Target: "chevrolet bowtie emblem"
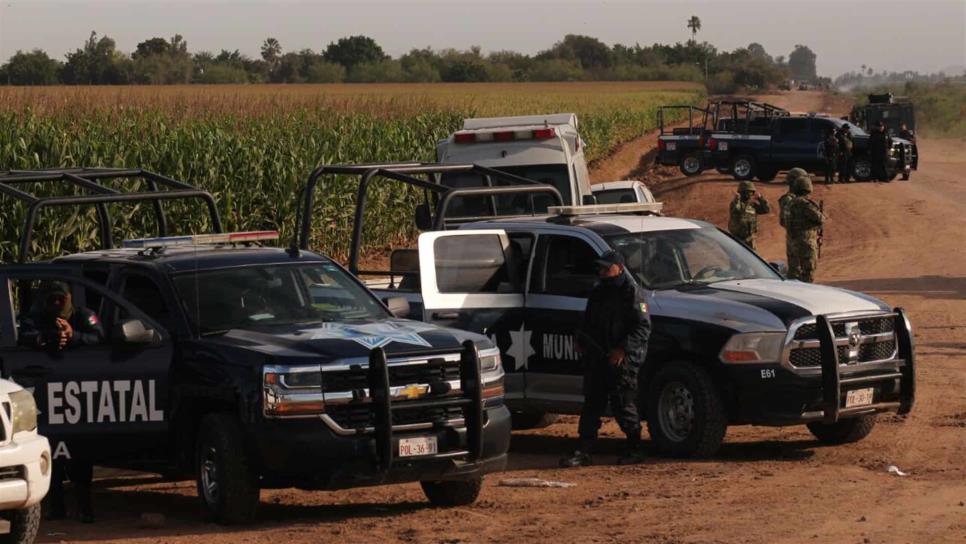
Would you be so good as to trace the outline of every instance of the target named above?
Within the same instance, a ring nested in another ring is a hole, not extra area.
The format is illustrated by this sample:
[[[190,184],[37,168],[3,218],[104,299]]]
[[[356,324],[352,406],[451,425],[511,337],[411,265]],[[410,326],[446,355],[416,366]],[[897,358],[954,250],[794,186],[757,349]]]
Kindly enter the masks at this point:
[[[397,392],[396,397],[404,398],[410,400],[415,400],[421,398],[430,392],[430,385],[412,384],[404,387]]]

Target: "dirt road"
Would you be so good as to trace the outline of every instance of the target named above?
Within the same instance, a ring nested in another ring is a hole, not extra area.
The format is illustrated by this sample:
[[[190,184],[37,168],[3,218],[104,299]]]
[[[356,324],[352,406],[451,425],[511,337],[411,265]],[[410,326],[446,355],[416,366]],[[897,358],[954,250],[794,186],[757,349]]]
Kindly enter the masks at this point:
[[[248,527],[227,529],[200,522],[193,484],[101,480],[96,494],[100,522],[90,527],[67,521],[42,525],[42,541],[132,541],[202,543],[241,542],[630,542],[737,542],[770,543],[825,542],[966,542],[966,196],[966,153],[961,142],[926,140],[921,142],[922,168],[910,182],[817,187],[815,198],[823,199],[830,217],[818,277],[820,282],[869,292],[909,311],[916,329],[920,367],[918,403],[908,419],[884,418],[869,438],[857,445],[821,447],[804,428],[733,428],[720,454],[713,460],[688,461],[654,458],[635,468],[611,466],[619,443],[616,425],[606,425],[599,466],[574,470],[556,469],[558,457],[573,446],[575,418],[570,417],[547,429],[514,434],[509,476],[558,479],[578,484],[570,489],[529,489],[496,487],[499,476],[490,478],[479,502],[471,507],[446,510],[429,508],[416,484],[321,494],[289,490],[264,492],[260,523]],[[655,185],[673,214],[707,219],[723,226],[735,181],[715,175],[693,179],[671,178]],[[773,214],[764,218],[761,253],[768,258],[784,259],[784,236]],[[813,110],[829,106],[818,93],[792,93],[768,98],[796,110]],[[624,164],[610,163],[613,172],[631,172],[653,138],[643,138]],[[159,529],[139,528],[140,514],[161,511],[168,519]],[[773,203],[784,188],[776,183],[761,188]],[[891,463],[910,473],[905,478],[886,473]]]

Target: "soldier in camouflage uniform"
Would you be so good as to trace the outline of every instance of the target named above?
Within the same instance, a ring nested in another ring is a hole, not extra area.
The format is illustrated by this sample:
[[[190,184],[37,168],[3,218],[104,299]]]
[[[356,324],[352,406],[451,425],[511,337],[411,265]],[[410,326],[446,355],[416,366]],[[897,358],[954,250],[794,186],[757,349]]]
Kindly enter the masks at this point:
[[[756,193],[756,189],[753,183],[749,181],[742,181],[739,185],[737,194],[729,206],[729,233],[752,249],[756,249],[756,235],[758,231],[757,215],[770,213],[770,206],[763,196]]]
[[[784,210],[787,203],[796,196],[792,191],[791,187],[796,179],[802,176],[807,176],[807,172],[803,169],[798,167],[790,169],[786,175],[785,183],[788,187],[787,192],[780,197],[778,201],[779,211],[779,221],[781,226],[785,228],[785,224],[784,220],[785,216]]]
[[[818,238],[819,231],[823,224],[824,218],[819,206],[808,197],[812,191],[812,184],[808,174],[796,174],[790,182],[792,197],[783,202],[781,222],[786,230],[786,237],[789,278],[811,283],[817,266]],[[788,177],[792,177],[791,171]]]

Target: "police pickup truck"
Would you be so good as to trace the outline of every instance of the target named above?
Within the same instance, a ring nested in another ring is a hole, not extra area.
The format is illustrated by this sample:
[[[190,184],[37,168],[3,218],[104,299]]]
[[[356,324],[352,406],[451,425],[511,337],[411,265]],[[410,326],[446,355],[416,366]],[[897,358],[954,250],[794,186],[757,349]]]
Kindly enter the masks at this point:
[[[711,163],[717,168],[726,169],[738,180],[757,178],[762,181],[772,181],[780,171],[800,167],[810,172],[823,172],[825,165],[823,142],[828,131],[839,129],[846,121],[819,115],[790,115],[772,118],[766,123],[739,130],[718,130],[709,135],[706,144],[709,150]],[[918,157],[913,144],[906,140],[892,137],[892,145],[887,160],[889,178],[893,179],[901,174],[904,179],[909,179],[912,170],[918,168]],[[872,175],[872,165],[869,153],[869,134],[854,125],[848,125],[853,138],[852,175],[857,181],[868,181]]]
[[[387,306],[332,260],[312,252],[258,246],[277,237],[273,232],[220,234],[220,220],[210,195],[174,180],[139,170],[75,170],[0,174],[0,191],[30,203],[30,218],[40,207],[94,205],[101,219],[102,249],[59,257],[52,261],[0,266],[0,367],[4,376],[33,389],[42,415],[39,428],[51,439],[56,459],[84,459],[100,464],[168,473],[190,472],[196,477],[199,496],[210,517],[225,524],[253,521],[261,488],[333,489],[419,480],[430,502],[440,505],[468,504],[476,499],[484,474],[504,468],[511,420],[503,401],[503,372],[498,349],[483,335],[395,318],[408,312],[405,301],[390,299]],[[43,349],[17,341],[25,316],[44,320],[44,284],[53,281],[67,284],[75,307],[90,309],[106,333],[103,342],[61,350]],[[112,246],[108,203],[153,202],[160,237],[125,241],[120,249]],[[208,207],[214,235],[167,236],[164,200],[201,198]],[[78,197],[41,197],[10,189],[28,182],[47,182],[91,191]],[[156,190],[125,194],[107,186],[105,179],[145,178]],[[31,221],[21,237],[21,261],[32,244]]]
[[[515,413],[539,422],[543,413],[578,413],[582,404],[582,367],[573,336],[596,278],[593,261],[607,250],[616,249],[626,257],[628,274],[645,289],[653,326],[647,360],[641,376],[641,404],[654,445],[667,455],[709,456],[719,448],[728,425],[805,425],[822,442],[842,443],[860,440],[870,433],[880,412],[908,413],[914,403],[914,353],[911,326],[903,311],[862,293],[784,279],[778,269],[715,226],[699,221],[652,215],[656,205],[646,204],[551,208],[553,213],[470,221],[450,216],[443,191],[434,229],[419,236],[418,251],[398,248],[392,262],[406,264],[388,272],[394,277],[375,291],[383,296],[406,296],[417,318],[489,335],[499,345],[506,374],[506,402]],[[381,175],[401,181],[407,177],[382,168]]]

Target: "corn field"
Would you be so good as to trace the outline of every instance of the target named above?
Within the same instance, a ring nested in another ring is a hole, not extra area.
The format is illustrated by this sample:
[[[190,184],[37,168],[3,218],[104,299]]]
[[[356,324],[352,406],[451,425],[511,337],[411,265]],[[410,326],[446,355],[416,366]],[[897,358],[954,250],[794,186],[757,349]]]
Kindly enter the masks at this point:
[[[320,164],[434,159],[436,141],[459,127],[463,117],[531,114],[571,111],[578,113],[590,161],[605,156],[618,145],[654,128],[656,108],[662,104],[692,104],[704,99],[704,88],[682,83],[581,83],[573,84],[496,84],[243,86],[0,88],[0,170],[90,166],[144,168],[207,190],[215,196],[226,230],[280,229],[283,244],[288,244],[294,233],[299,192],[313,168]],[[311,247],[339,259],[345,257],[356,195],[351,180],[337,179],[318,189]],[[53,209],[40,214],[32,250],[34,256],[47,258],[97,246],[94,209]],[[413,191],[377,183],[371,188],[365,236],[366,247],[381,248],[412,238]],[[116,240],[157,234],[149,204],[128,205],[111,205]],[[19,202],[0,195],[0,261],[14,261],[25,209]],[[201,204],[165,203],[173,235],[209,231],[210,227]],[[71,189],[48,186],[22,187],[36,194],[74,194]]]

